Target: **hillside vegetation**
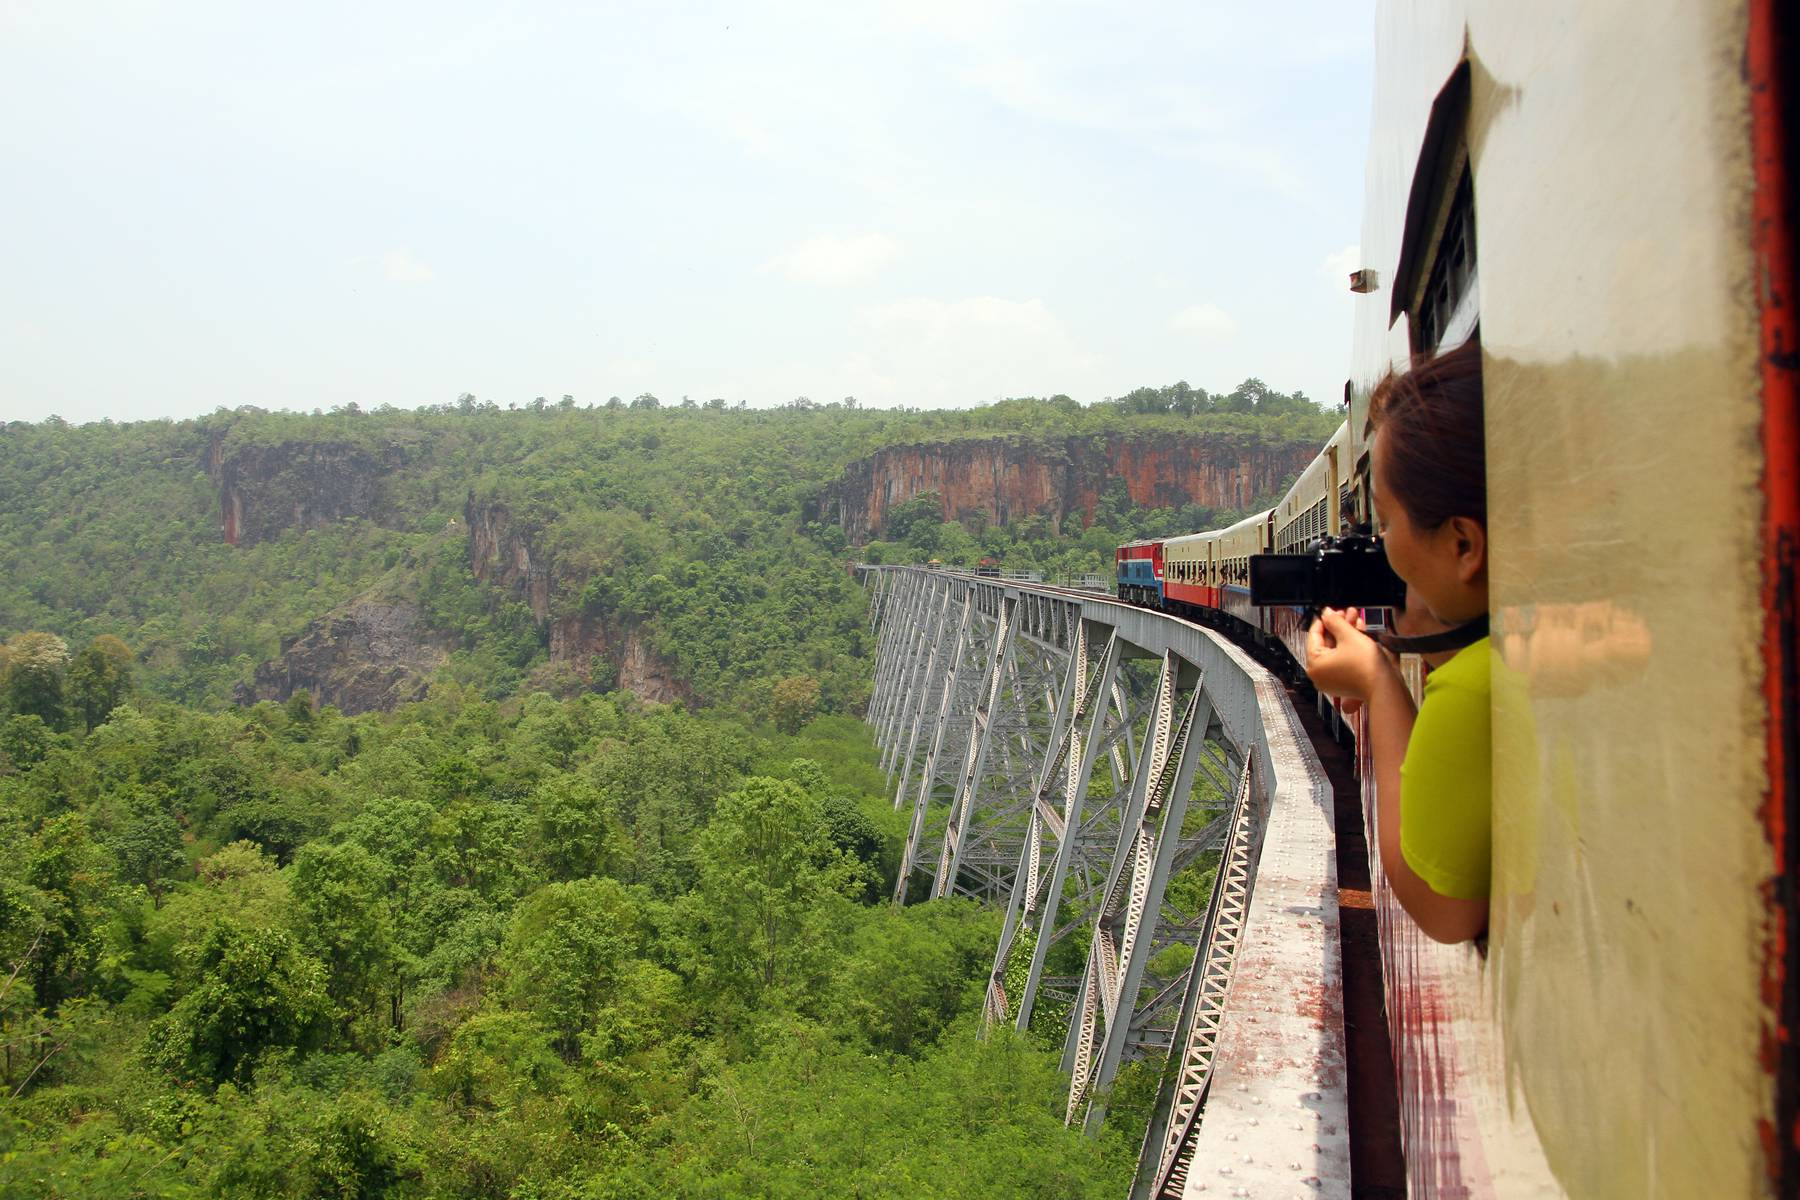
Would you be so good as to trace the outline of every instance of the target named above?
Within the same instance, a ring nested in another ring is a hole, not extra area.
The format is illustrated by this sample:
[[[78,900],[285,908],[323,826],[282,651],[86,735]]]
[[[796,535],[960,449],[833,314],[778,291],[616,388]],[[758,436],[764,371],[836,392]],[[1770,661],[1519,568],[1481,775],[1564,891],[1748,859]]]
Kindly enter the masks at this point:
[[[0,426],[0,614],[0,635],[43,629],[78,644],[109,633],[134,648],[148,693],[215,709],[310,621],[369,591],[418,599],[429,625],[455,639],[449,675],[494,697],[510,695],[546,658],[550,612],[530,612],[525,597],[481,587],[469,572],[469,502],[501,510],[556,574],[552,607],[632,624],[703,702],[767,707],[771,680],[816,677],[826,711],[855,712],[867,681],[860,663],[860,598],[844,569],[849,558],[918,555],[972,562],[983,555],[1056,574],[1101,569],[1119,539],[1185,530],[1218,516],[1209,510],[1140,510],[1116,487],[1085,530],[1034,523],[964,525],[908,518],[904,546],[851,549],[835,526],[808,519],[808,507],[854,458],[889,444],[971,438],[1167,433],[1320,444],[1334,419],[1304,399],[1269,391],[1253,380],[1220,398],[1177,384],[1086,407],[1065,399],[1015,400],[971,410],[908,412],[800,402],[777,411],[652,405],[653,397],[591,409],[547,402],[512,411],[466,397],[436,410],[288,414],[239,409],[192,421],[69,426],[56,421]],[[264,481],[258,500],[278,517],[333,496],[306,496],[307,467],[323,450],[349,464],[317,487],[339,491],[345,474],[380,472],[372,502],[345,518],[291,523],[269,540],[224,542],[216,465],[261,453],[259,461],[292,464]],[[537,680],[566,694],[570,680]]]
[[[0,1197],[527,1197],[587,1200],[652,1196],[1116,1197],[1126,1189],[1141,1132],[1124,1082],[1098,1140],[1062,1128],[1057,1030],[975,1037],[1000,916],[959,901],[892,907],[902,825],[859,713],[869,686],[867,601],[844,568],[853,557],[1000,559],[1056,573],[1102,568],[1118,539],[1220,517],[1204,511],[1138,511],[1109,491],[1092,526],[942,522],[928,496],[890,512],[887,542],[853,548],[809,507],[851,459],[897,442],[1198,429],[1242,439],[1323,440],[1332,418],[1267,389],[1216,399],[1173,387],[1086,409],[1056,398],[932,415],[798,404],[780,411],[547,403],[509,412],[469,399],[437,411],[291,415],[239,410],[179,424],[0,426],[0,1044]],[[232,705],[232,692],[309,623],[368,596],[406,601],[451,649],[418,701],[350,717],[299,690],[285,701]],[[692,703],[648,704],[578,657],[552,660],[551,641],[602,628],[673,666]],[[506,546],[481,560],[472,519]]]

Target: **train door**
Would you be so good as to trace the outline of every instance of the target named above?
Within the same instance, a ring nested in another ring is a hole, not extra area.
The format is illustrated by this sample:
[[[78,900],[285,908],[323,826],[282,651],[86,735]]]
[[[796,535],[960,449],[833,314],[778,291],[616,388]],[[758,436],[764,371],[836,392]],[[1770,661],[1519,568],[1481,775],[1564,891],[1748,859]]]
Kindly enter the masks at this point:
[[[1339,455],[1340,447],[1336,444],[1327,447],[1327,505],[1328,511],[1325,517],[1323,533],[1334,536],[1341,532],[1342,512],[1333,510],[1341,510]]]

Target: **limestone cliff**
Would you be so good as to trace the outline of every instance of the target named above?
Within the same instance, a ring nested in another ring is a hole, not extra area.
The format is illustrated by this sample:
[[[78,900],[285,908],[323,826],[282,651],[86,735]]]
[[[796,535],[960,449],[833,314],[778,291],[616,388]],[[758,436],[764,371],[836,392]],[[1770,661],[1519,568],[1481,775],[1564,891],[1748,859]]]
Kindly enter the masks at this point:
[[[313,622],[302,634],[283,643],[280,656],[259,666],[251,683],[238,686],[234,698],[240,705],[265,700],[284,701],[301,688],[310,692],[317,703],[334,705],[348,715],[383,709],[424,697],[430,678],[448,657],[450,640],[425,628],[414,605],[363,598]]]
[[[587,583],[587,576],[559,570],[550,555],[542,549],[541,532],[519,522],[504,505],[478,501],[472,494],[465,506],[471,570],[478,580],[508,593],[529,606],[539,622],[548,625],[550,663],[567,665],[581,681],[590,685],[611,683],[644,699],[661,703],[694,701],[693,691],[672,664],[654,652],[642,627],[615,614],[598,614],[582,610],[575,601]]]
[[[547,558],[533,553],[533,546],[541,532],[519,523],[503,504],[478,502],[472,494],[465,504],[464,513],[469,535],[469,561],[472,572],[481,582],[512,593],[515,598],[529,605],[540,623],[550,619],[552,579]]]
[[[1113,478],[1122,478],[1134,504],[1151,509],[1199,504],[1215,508],[1241,508],[1281,487],[1318,452],[1313,441],[1265,442],[1227,433],[1190,436],[1114,435],[1041,440],[1003,438],[888,447],[848,465],[841,479],[826,490],[817,509],[820,520],[839,523],[852,543],[882,534],[888,508],[920,493],[935,492],[941,498],[945,520],[965,519],[981,511],[1002,524],[1040,515],[1059,525],[1069,513],[1079,513],[1084,525],[1092,524],[1095,506]]]
[[[346,441],[295,441],[227,448],[224,437],[214,437],[207,456],[208,472],[218,488],[224,541],[232,545],[253,544],[274,539],[286,530],[318,528],[350,516],[385,524],[391,510],[386,493],[388,477],[406,462],[405,447],[395,443],[377,449]]]

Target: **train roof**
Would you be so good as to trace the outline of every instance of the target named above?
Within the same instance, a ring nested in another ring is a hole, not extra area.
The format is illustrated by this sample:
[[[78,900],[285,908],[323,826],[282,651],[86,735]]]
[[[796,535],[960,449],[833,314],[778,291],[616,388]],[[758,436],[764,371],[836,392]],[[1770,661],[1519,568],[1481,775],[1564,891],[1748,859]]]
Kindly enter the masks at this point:
[[[1246,517],[1219,532],[1220,536],[1229,534],[1253,527],[1265,521],[1274,510],[1266,509]]]
[[[1298,506],[1297,498],[1311,487],[1319,473],[1325,470],[1331,451],[1349,446],[1349,421],[1342,422],[1320,450],[1297,476],[1293,484],[1278,503],[1275,509],[1283,520],[1292,517]]]

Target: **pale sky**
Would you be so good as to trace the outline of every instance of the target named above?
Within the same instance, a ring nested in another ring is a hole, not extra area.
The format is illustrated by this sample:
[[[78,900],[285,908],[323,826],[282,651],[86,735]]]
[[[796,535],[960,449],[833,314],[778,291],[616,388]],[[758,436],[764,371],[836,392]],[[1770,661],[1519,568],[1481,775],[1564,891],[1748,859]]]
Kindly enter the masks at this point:
[[[946,0],[554,5],[0,1],[0,419],[185,417],[249,402],[270,409],[446,403],[465,390],[502,404],[572,393],[579,404],[642,392],[772,406],[796,397],[943,408],[1060,391],[1084,402],[1178,379],[1218,392],[1250,376],[1332,402],[1348,373],[1352,296],[1371,86],[1373,2],[1115,4]]]

